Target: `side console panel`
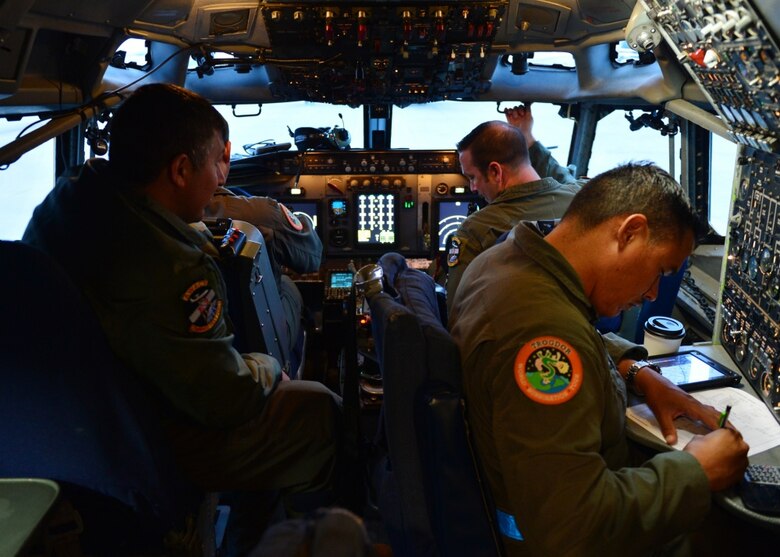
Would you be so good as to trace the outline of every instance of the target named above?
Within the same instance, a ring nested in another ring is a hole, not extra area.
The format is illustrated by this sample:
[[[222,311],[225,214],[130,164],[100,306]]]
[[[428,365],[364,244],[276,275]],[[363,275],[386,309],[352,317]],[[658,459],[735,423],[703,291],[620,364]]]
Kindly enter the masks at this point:
[[[729,226],[728,253],[721,303],[721,319],[720,340],[744,375],[780,421],[780,268],[780,156],[745,147],[739,159],[738,182]]]

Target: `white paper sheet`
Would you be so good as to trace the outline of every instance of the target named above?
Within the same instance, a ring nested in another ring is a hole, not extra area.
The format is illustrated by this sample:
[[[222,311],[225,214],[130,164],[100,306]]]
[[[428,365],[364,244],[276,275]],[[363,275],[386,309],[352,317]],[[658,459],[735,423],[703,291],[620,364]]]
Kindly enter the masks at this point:
[[[754,396],[739,389],[726,387],[690,393],[699,401],[723,411],[728,404],[732,406],[729,421],[741,434],[750,447],[748,457],[780,445],[780,425],[763,402]],[[627,408],[627,418],[665,442],[657,421],[646,403]],[[673,447],[681,450],[696,434],[706,434],[710,430],[700,423],[684,418],[675,419],[679,441]]]

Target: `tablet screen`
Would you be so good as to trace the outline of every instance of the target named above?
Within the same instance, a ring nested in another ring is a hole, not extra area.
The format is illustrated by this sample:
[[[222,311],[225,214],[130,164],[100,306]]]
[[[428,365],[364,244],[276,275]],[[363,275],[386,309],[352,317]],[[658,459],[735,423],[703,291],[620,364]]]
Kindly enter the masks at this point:
[[[663,375],[679,386],[684,390],[698,390],[722,386],[737,385],[741,379],[739,375],[713,360],[696,351],[687,352],[649,358],[651,362],[660,366]]]

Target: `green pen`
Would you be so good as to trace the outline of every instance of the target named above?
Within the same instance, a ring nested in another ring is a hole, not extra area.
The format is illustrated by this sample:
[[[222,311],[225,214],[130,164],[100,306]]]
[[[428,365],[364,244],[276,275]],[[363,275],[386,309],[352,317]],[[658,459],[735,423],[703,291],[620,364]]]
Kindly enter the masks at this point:
[[[721,413],[719,420],[719,426],[717,427],[721,428],[725,427],[727,421],[731,410],[731,405],[727,405],[725,410]]]

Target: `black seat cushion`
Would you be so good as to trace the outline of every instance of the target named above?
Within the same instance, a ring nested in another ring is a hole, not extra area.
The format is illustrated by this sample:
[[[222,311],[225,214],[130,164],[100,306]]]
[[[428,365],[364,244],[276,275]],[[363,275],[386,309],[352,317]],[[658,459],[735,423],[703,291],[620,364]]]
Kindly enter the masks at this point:
[[[0,288],[5,294],[1,303],[0,352],[3,356],[0,366],[0,436],[6,449],[0,455],[0,477],[44,477],[100,494],[123,504],[146,517],[163,531],[175,525],[198,494],[175,473],[172,455],[163,439],[154,400],[127,368],[119,362],[110,349],[92,309],[66,274],[53,260],[36,248],[17,242],[0,242]]]

